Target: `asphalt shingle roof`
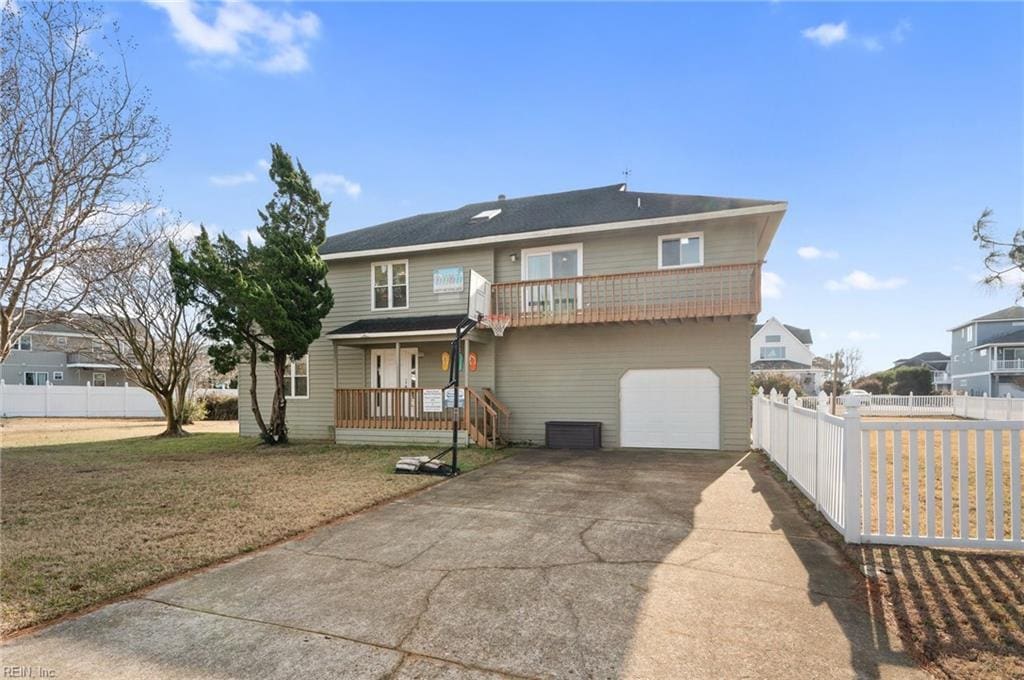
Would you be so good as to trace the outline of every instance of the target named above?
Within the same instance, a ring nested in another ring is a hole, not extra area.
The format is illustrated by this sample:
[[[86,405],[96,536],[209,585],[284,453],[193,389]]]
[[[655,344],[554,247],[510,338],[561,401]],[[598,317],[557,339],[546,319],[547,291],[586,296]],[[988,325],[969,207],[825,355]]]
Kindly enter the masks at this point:
[[[939,369],[943,369],[947,367],[950,359],[950,357],[941,352],[934,351],[932,352],[924,352],[906,359],[900,359],[893,363],[896,366],[913,366],[928,365],[933,368]]]
[[[777,204],[783,202],[750,199],[627,191],[623,183],[601,187],[469,204],[453,210],[417,215],[331,236],[320,247],[321,254],[328,254],[420,245],[604,223],[706,213]],[[501,211],[491,219],[472,220],[474,216],[484,211],[497,209]]]
[[[751,370],[782,370],[786,369],[795,370],[809,369],[813,368],[809,365],[790,360],[760,360],[751,363]]]
[[[361,319],[331,331],[329,335],[376,333],[387,333],[425,331],[452,330],[464,319],[466,315],[436,315],[432,316],[400,317],[375,318]]]
[[[806,345],[814,344],[813,343],[811,332],[809,329],[801,328],[785,324],[782,325],[801,342]],[[751,336],[752,338],[765,324],[756,324],[753,329]]]
[[[956,330],[972,323],[990,321],[1013,320],[1024,320],[1024,307],[1015,305],[984,315],[976,317],[968,321],[953,327],[951,330]]]

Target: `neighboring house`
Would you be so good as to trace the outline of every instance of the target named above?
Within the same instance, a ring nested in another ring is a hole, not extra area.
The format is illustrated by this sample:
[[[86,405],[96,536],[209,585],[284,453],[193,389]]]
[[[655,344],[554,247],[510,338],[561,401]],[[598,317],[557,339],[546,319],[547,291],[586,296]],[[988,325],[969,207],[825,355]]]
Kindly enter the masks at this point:
[[[904,366],[929,368],[932,372],[934,391],[947,393],[951,391],[951,386],[949,370],[950,356],[939,352],[924,352],[907,359],[900,359],[894,362],[894,369]]]
[[[752,373],[781,373],[796,380],[802,387],[805,393],[813,395],[818,393],[827,377],[825,369],[813,365],[815,357],[810,347],[813,342],[810,330],[783,324],[773,317],[763,324],[755,325],[750,340],[750,365]]]
[[[992,313],[978,317],[951,329],[951,355],[949,370],[952,392],[979,395],[1024,397],[1024,307],[1012,306]]]
[[[126,381],[125,373],[99,341],[95,337],[62,323],[48,323],[34,328],[19,338],[6,360],[0,363],[0,376],[6,384],[45,385],[48,381],[55,385],[83,386],[88,383],[94,386],[123,386]]]
[[[291,436],[351,442],[443,441],[451,436],[447,416],[426,411],[422,389],[443,387],[447,380],[447,353],[455,326],[466,314],[471,269],[492,280],[492,313],[508,316],[510,325],[503,338],[477,327],[467,339],[462,384],[467,386],[464,436],[482,445],[505,441],[544,443],[547,421],[596,421],[602,423],[604,447],[633,446],[742,450],[748,448],[750,412],[748,344],[753,321],[760,309],[760,265],[788,206],[785,202],[634,192],[620,185],[472,204],[450,211],[419,215],[329,237],[320,249],[335,302],[306,358],[288,367],[288,425]],[[241,433],[258,434],[248,403],[248,370],[239,371]],[[273,380],[265,363],[259,378],[261,405],[269,413]]]

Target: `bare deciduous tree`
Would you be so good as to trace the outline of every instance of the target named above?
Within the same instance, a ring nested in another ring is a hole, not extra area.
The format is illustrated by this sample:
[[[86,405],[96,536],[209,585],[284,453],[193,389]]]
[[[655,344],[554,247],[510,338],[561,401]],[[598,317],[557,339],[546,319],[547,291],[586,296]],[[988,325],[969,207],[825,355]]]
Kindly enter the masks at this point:
[[[130,264],[125,267],[105,267],[114,271],[92,285],[81,315],[75,315],[74,323],[95,336],[124,369],[129,379],[155,396],[166,418],[166,429],[162,436],[182,435],[186,403],[194,369],[206,363],[206,345],[201,330],[205,317],[199,309],[178,304],[169,269],[169,242],[176,240],[181,248],[186,239],[180,238],[179,230],[162,224],[159,219],[155,224],[143,224],[134,231],[125,260]]]
[[[825,390],[834,396],[831,402],[831,413],[835,414],[839,395],[852,384],[853,380],[861,375],[862,354],[860,349],[854,348],[840,348],[828,356],[830,378],[826,383]]]
[[[116,27],[105,22],[102,8],[71,2],[0,2],[0,279],[0,361],[6,358],[14,342],[32,327],[79,309],[97,278],[107,275],[98,265],[125,262],[107,255],[122,250],[131,223],[149,209],[142,177],[145,168],[163,155],[168,133],[148,110],[148,97],[129,78]]]

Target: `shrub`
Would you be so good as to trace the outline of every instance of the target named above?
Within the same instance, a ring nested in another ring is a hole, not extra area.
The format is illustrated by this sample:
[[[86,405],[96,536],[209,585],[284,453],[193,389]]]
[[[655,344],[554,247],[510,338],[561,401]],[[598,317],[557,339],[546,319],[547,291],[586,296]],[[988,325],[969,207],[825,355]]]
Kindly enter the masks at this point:
[[[903,366],[878,373],[871,377],[876,379],[883,385],[883,393],[898,395],[906,395],[912,392],[916,395],[928,395],[933,393],[933,378],[931,369],[921,366]]]
[[[238,419],[238,396],[216,396],[206,398],[206,419],[215,421],[234,420]]]
[[[786,396],[792,388],[798,396],[803,396],[803,391],[801,386],[796,379],[781,373],[755,373],[751,379],[751,390],[753,394],[756,394],[759,387],[764,389],[765,394],[770,393],[773,388],[779,393]]]
[[[206,407],[206,402],[201,399],[186,399],[183,411],[183,424],[190,424],[205,420],[207,412]]]
[[[877,377],[871,376],[867,376],[854,381],[853,388],[857,389],[861,389],[873,395],[882,394],[886,393],[884,384]]]

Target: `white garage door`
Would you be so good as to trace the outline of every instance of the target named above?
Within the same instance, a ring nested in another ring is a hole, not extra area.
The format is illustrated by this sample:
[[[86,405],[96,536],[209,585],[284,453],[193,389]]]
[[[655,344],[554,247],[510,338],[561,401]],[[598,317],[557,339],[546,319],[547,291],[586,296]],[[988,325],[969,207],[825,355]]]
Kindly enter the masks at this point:
[[[719,449],[719,380],[717,375],[709,369],[659,369],[655,370],[628,370],[620,380],[620,410],[621,446],[630,447]]]

